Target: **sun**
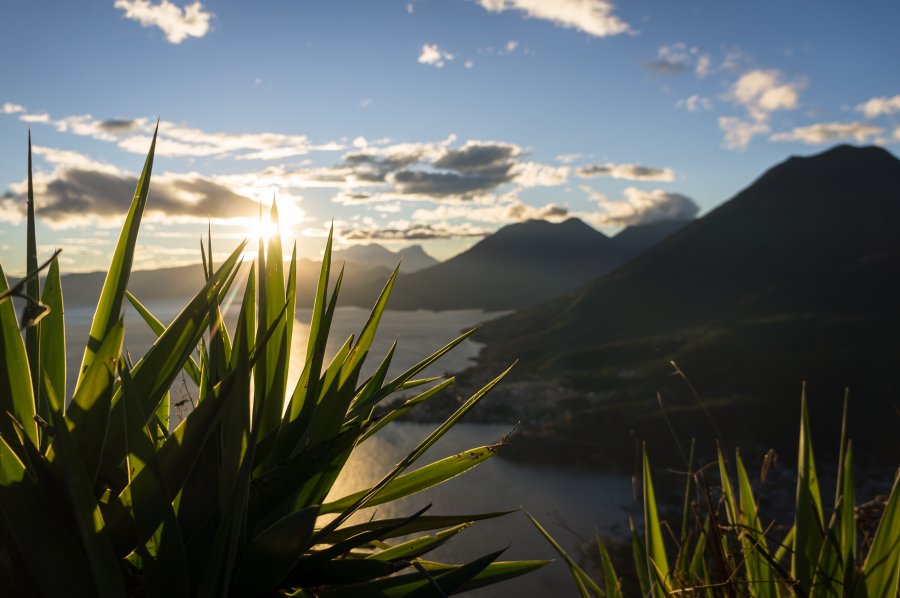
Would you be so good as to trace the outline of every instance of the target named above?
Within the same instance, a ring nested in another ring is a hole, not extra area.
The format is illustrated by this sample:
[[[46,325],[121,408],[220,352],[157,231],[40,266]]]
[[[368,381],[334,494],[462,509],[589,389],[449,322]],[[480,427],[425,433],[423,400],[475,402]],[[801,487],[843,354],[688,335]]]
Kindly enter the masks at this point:
[[[278,226],[267,218],[260,218],[262,219],[248,220],[246,223],[246,233],[251,247],[258,245],[260,239],[266,247],[270,239],[276,235],[280,235],[283,239],[283,235]]]

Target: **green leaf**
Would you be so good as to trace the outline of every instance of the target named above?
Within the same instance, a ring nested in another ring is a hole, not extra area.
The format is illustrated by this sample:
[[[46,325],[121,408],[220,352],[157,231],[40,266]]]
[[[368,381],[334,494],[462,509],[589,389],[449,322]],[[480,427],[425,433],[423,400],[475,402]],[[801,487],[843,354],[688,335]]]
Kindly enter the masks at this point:
[[[496,454],[501,444],[495,444],[475,448],[450,456],[425,466],[410,473],[396,477],[373,493],[371,488],[354,493],[324,504],[321,509],[321,514],[343,512],[367,496],[365,506],[369,507],[388,502],[416,493],[446,481],[471,469]]]
[[[130,291],[126,291],[126,297],[138,313],[154,333],[158,337],[164,333],[166,328],[164,324],[155,317]],[[193,357],[189,357],[185,364],[185,370],[193,382],[199,386],[200,382],[200,372],[199,367]]]
[[[671,588],[668,560],[664,543],[662,528],[660,524],[647,451],[644,446],[643,457],[643,495],[645,522],[645,538],[647,554],[647,574],[649,579],[657,581],[661,589],[661,594],[667,593]]]
[[[53,389],[48,387],[48,401],[51,409],[52,421],[56,431],[53,446],[59,456],[65,478],[65,483],[83,546],[86,553],[97,589],[97,596],[118,597],[124,595],[125,589],[121,571],[99,506],[93,494],[93,481],[89,478],[79,454],[77,445],[70,433],[59,403]]]
[[[71,536],[59,510],[52,505],[43,491],[28,474],[23,463],[4,437],[0,437],[0,509],[6,531],[12,536],[35,582],[45,596],[83,595],[88,596],[97,591],[90,576],[90,566],[78,542]]]
[[[867,594],[869,598],[895,596],[900,585],[900,476],[896,476],[886,507],[883,512],[870,549],[862,568]]]
[[[403,404],[380,417],[374,424],[367,429],[360,439],[360,443],[371,437],[389,423],[402,416],[419,404],[431,398],[445,389],[455,382],[455,378],[450,378],[422,393],[404,402]]]
[[[575,584],[579,594],[583,598],[590,598],[592,591],[595,596],[604,596],[605,594],[599,587],[575,561],[558,543],[552,536],[528,511],[524,512],[531,522],[566,563],[569,568],[571,576]]]
[[[387,535],[381,537],[385,539],[413,534],[419,532],[450,527],[466,523],[498,517],[512,513],[513,511],[465,515],[422,516],[411,522],[396,528]],[[360,533],[390,526],[407,520],[403,519],[387,519],[371,521],[339,529],[321,539],[322,543],[329,544],[340,542]]]
[[[281,582],[288,574],[297,562],[310,541],[317,515],[317,507],[311,507],[283,517],[257,535],[251,542],[244,553],[236,572],[234,590],[237,595],[249,596],[262,594],[276,590]]]
[[[28,137],[28,166],[27,189],[26,230],[26,273],[37,272],[38,266],[35,227],[34,194],[33,188],[31,135],[29,130]],[[25,326],[25,345],[29,363],[31,382],[34,396],[38,399],[36,404],[41,404],[40,395],[40,372],[42,368],[40,360],[40,349],[41,323]],[[39,281],[37,277],[28,278],[25,295],[30,299],[29,304],[25,307],[26,311],[40,299]],[[23,315],[23,320],[27,319]]]
[[[92,484],[96,479],[98,474],[110,423],[110,409],[114,388],[115,374],[124,336],[124,322],[120,319],[115,326],[111,327],[107,336],[99,347],[91,364],[85,372],[70,404],[65,417],[84,467]],[[55,453],[51,452],[47,455],[52,461]],[[112,427],[119,428],[119,422],[115,421]]]
[[[35,414],[35,404],[26,349],[19,329],[13,301],[0,301],[0,435],[7,438],[15,438],[15,431],[6,413],[10,413],[22,424],[28,436],[35,445],[39,445],[37,426],[33,418]],[[0,266],[0,295],[9,289],[6,278]]]
[[[141,410],[149,420],[201,338],[209,315],[209,306],[236,265],[245,244],[241,243],[196,296],[175,319],[148,351],[135,365],[132,372],[135,386],[142,389],[140,394]],[[124,458],[124,430],[118,426],[110,427],[104,456],[111,462],[118,463]],[[113,396],[111,416],[112,421],[123,421],[120,391]]]
[[[79,372],[76,387],[81,384],[81,379],[86,372],[102,342],[107,336],[110,330],[120,318],[122,303],[130,274],[140,225],[148,194],[158,129],[157,124],[139,181],[109,266],[107,270],[107,274],[93,318],[88,341]]]
[[[793,541],[793,554],[791,574],[799,583],[799,587],[805,592],[809,593],[815,565],[818,559],[823,539],[822,533],[823,525],[822,505],[812,446],[804,386],[801,410],[801,423],[798,460],[798,476],[796,498],[795,533]]]
[[[48,314],[41,320],[40,353],[40,362],[42,373],[42,389],[41,394],[38,398],[37,412],[46,422],[50,420],[49,408],[46,402],[44,389],[48,384],[54,388],[64,392],[66,388],[66,336],[63,298],[58,260],[53,260],[49,267],[43,290],[41,302],[49,308]]]
[[[601,567],[605,583],[605,587],[606,595],[610,598],[623,598],[621,583],[617,575],[609,553],[605,544],[597,534],[595,537],[601,561]],[[689,465],[693,460],[689,458]]]
[[[367,557],[367,559],[386,561],[410,560],[421,556],[433,550],[442,545],[471,525],[470,523],[464,523],[437,533],[433,536],[422,536],[390,547]]]

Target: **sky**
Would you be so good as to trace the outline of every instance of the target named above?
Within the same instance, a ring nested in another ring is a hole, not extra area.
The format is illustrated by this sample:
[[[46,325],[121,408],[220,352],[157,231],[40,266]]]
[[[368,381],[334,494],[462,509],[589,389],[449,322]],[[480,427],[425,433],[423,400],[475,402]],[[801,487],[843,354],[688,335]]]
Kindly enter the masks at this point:
[[[768,2],[554,0],[260,1],[104,0],[5,0],[0,6],[0,224],[0,263],[8,275],[24,272],[27,131],[32,134],[39,255],[46,258],[58,247],[63,273],[105,269],[159,118],[159,140],[135,269],[198,263],[199,239],[211,221],[216,252],[222,256],[241,239],[259,234],[258,213],[276,199],[288,243],[296,239],[301,257],[318,258],[332,223],[338,245],[376,242],[395,250],[416,243],[441,260],[458,253],[501,226],[534,218],[558,221],[577,216],[609,235],[630,225],[703,215],[755,180],[765,169],[791,156],[817,153],[839,143],[879,144],[896,155],[900,149],[899,2],[772,1]]]

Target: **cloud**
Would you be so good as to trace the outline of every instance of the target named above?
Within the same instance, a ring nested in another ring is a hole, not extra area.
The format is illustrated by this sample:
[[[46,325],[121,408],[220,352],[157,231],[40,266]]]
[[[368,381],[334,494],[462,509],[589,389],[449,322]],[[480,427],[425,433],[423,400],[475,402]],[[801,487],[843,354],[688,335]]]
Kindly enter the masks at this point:
[[[575,174],[582,178],[590,178],[602,176],[606,176],[618,179],[641,181],[648,181],[669,182],[675,180],[675,174],[673,170],[667,167],[663,169],[635,164],[621,164],[608,163],[604,164],[592,164],[580,167],[575,170]]]
[[[712,67],[712,61],[709,55],[703,54],[705,55],[700,55],[697,59],[695,67],[695,73],[698,78],[703,78],[707,76],[711,71]]]
[[[56,228],[89,222],[121,224],[121,219],[129,208],[139,179],[111,165],[94,161],[75,152],[35,146],[34,153],[43,157],[55,167],[51,173],[36,171],[34,175],[34,185],[37,215]],[[146,208],[148,220],[187,221],[212,219],[251,218],[257,215],[259,204],[221,183],[196,173],[165,173],[155,175]],[[25,204],[26,181],[12,185],[0,210],[0,218],[12,220],[9,214],[3,217],[11,203],[20,211]]]
[[[646,65],[648,69],[663,75],[672,75],[686,73],[692,69],[693,57],[697,52],[697,48],[688,48],[684,43],[677,43],[670,46],[661,46],[657,52],[657,60]]]
[[[799,142],[809,145],[817,145],[835,142],[841,140],[852,140],[858,143],[868,143],[883,134],[883,129],[864,122],[851,122],[845,123],[831,122],[829,123],[819,123],[803,127],[797,127],[790,131],[773,134],[769,139],[778,142]]]
[[[624,191],[624,198],[619,200],[611,200],[601,193],[587,186],[580,187],[592,200],[596,201],[602,213],[577,214],[598,226],[628,226],[648,224],[667,221],[693,219],[699,211],[697,204],[690,198],[681,194],[668,192],[658,189],[650,191],[628,186]]]
[[[726,134],[722,144],[725,149],[740,150],[745,149],[754,136],[768,133],[770,129],[767,123],[740,119],[737,117],[729,117],[721,116],[718,120],[719,127]]]
[[[2,112],[6,114],[11,114],[20,113],[25,111],[25,107],[20,105],[8,102],[5,102],[2,106]]]
[[[418,58],[419,63],[431,65],[437,68],[441,68],[445,65],[445,61],[451,61],[455,58],[453,54],[442,50],[435,44],[423,44],[421,52]]]
[[[744,107],[753,118],[759,122],[765,121],[770,113],[780,110],[789,110],[798,107],[800,92],[803,88],[803,84],[799,82],[784,83],[782,72],[775,70],[753,70],[744,74],[735,82],[730,91],[729,98]]]
[[[882,115],[888,115],[900,112],[900,94],[890,97],[878,97],[872,98],[866,102],[858,105],[855,109],[864,114],[866,118],[875,118]]]
[[[527,17],[547,20],[561,27],[576,29],[597,37],[605,37],[634,32],[628,24],[613,14],[615,7],[613,3],[605,0],[476,0],[482,7],[491,12],[500,12],[511,10],[523,12]]]
[[[475,237],[482,237],[490,233],[489,229],[475,226],[466,223],[454,225],[448,223],[430,224],[411,223],[407,221],[396,221],[383,228],[374,228],[364,229],[360,228],[343,230],[340,235],[347,241],[355,241],[376,240],[383,241],[406,240],[424,240]]]
[[[442,205],[432,209],[419,209],[413,212],[412,217],[413,221],[422,222],[445,221],[464,218],[466,221],[504,224],[538,219],[554,221],[560,221],[569,216],[569,209],[554,203],[550,203],[542,206],[534,206],[518,200],[513,200],[495,205],[483,207],[475,207],[468,205]]]
[[[157,27],[163,31],[167,41],[173,44],[179,44],[187,38],[192,37],[203,38],[209,31],[210,27],[209,22],[212,14],[205,11],[201,2],[197,1],[180,8],[168,0],[162,0],[160,4],[155,4],[148,0],[115,0],[114,7],[123,10],[125,18],[139,22],[142,27]]]
[[[712,108],[712,104],[709,98],[701,96],[695,94],[690,96],[689,97],[678,101],[675,106],[680,109],[684,109],[690,112],[694,112],[710,110]]]
[[[798,108],[800,92],[806,85],[801,81],[785,82],[783,74],[777,70],[762,70],[758,69],[744,73],[732,86],[726,97],[746,110],[751,119],[747,120],[734,116],[719,116],[718,123],[725,135],[722,146],[728,149],[741,150],[747,147],[754,136],[770,133],[769,119],[772,112]]]
[[[163,120],[159,124],[159,131],[156,152],[158,156],[175,157],[209,157],[267,161],[304,155],[314,151],[337,151],[345,149],[344,144],[333,142],[314,144],[307,136],[267,132],[255,133],[239,133],[211,132],[177,123]],[[156,121],[146,118],[132,118],[98,119],[88,114],[67,116],[56,118],[43,114],[34,114],[19,106],[14,107],[23,109],[6,113],[16,113],[21,121],[46,123],[58,131],[91,138],[112,143],[129,152],[144,155],[148,150]]]

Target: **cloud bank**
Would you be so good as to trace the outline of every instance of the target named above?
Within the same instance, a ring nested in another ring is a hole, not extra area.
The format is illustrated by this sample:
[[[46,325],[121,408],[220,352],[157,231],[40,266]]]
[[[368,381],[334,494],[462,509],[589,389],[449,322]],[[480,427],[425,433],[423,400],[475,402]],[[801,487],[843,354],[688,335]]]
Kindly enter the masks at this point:
[[[140,23],[142,27],[157,27],[163,32],[167,41],[173,44],[179,44],[189,37],[203,38],[209,31],[212,14],[205,11],[201,2],[197,1],[180,8],[168,0],[162,0],[159,4],[155,4],[148,0],[115,0],[114,7],[124,11],[124,17]]]

